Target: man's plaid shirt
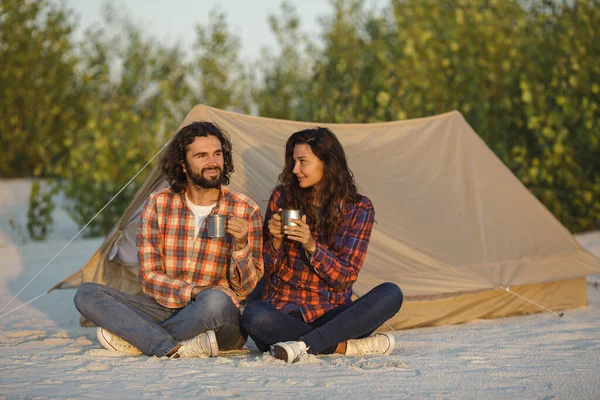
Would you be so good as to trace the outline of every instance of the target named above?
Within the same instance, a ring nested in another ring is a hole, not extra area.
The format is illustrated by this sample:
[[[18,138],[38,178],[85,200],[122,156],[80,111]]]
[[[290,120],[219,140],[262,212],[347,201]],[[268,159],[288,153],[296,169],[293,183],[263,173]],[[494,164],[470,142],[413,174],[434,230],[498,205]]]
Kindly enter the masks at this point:
[[[343,220],[334,240],[340,251],[333,251],[319,242],[319,238],[314,228],[314,222],[309,221],[316,244],[316,249],[309,260],[300,243],[285,239],[277,251],[273,245],[273,239],[268,228],[268,222],[272,216],[282,206],[282,191],[279,187],[271,196],[263,225],[265,273],[267,277],[267,286],[262,299],[270,302],[278,309],[284,312],[300,311],[306,323],[311,322],[333,308],[351,301],[352,287],[357,278],[366,255],[374,220],[375,211],[372,202],[362,195],[356,204],[347,206],[343,210]]]
[[[223,238],[209,238],[207,234],[207,218],[203,222],[195,239],[195,219],[185,200],[185,193],[175,193],[169,188],[152,193],[144,209],[137,234],[137,243],[139,268],[138,275],[143,291],[165,307],[180,308],[190,303],[192,289],[196,286],[218,285],[231,296],[234,292],[241,301],[252,291],[263,274],[261,219],[259,206],[249,197],[237,191],[222,186],[217,203],[211,214],[234,215],[247,219],[249,223],[248,244],[243,250],[234,251],[234,238],[228,234]]]

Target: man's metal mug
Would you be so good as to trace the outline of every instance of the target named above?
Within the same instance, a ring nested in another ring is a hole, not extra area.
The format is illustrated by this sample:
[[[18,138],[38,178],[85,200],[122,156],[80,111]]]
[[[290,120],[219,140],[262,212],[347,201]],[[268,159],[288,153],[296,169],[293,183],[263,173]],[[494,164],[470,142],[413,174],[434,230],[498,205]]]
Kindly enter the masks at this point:
[[[221,238],[225,237],[225,230],[227,223],[227,216],[223,215],[208,215],[207,219],[208,227],[208,236],[212,238]]]
[[[283,231],[284,226],[297,226],[297,224],[290,221],[291,219],[295,219],[299,220],[301,216],[300,215],[300,210],[294,209],[290,209],[286,210],[282,210],[282,233]]]

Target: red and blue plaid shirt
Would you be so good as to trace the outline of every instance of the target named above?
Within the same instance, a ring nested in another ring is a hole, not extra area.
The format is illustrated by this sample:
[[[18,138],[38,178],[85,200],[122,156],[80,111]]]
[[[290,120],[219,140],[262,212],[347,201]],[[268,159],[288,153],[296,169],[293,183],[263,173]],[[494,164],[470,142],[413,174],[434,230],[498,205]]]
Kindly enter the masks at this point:
[[[262,299],[270,302],[278,309],[284,312],[300,311],[306,323],[311,322],[333,308],[351,301],[352,287],[357,278],[366,255],[374,220],[375,211],[372,202],[367,198],[360,195],[358,203],[345,206],[342,212],[342,222],[334,238],[339,251],[332,251],[320,242],[314,226],[310,227],[316,243],[316,250],[309,259],[300,243],[285,239],[279,249],[273,247],[273,238],[268,228],[268,221],[282,206],[282,188],[277,188],[270,199],[263,226],[265,275],[267,276],[267,285]]]
[[[206,218],[201,225],[197,237],[195,237],[195,217],[187,205],[184,193],[175,193],[169,187],[150,194],[142,215],[137,234],[137,243],[139,268],[138,275],[143,291],[165,307],[180,308],[190,303],[192,289],[196,286],[202,287],[216,285],[231,296],[236,295],[241,301],[252,291],[263,274],[261,219],[259,206],[249,197],[237,191],[222,186],[217,202],[211,214],[233,215],[247,219],[249,223],[248,244],[244,249],[234,252],[234,238],[228,234],[223,238],[208,238]]]

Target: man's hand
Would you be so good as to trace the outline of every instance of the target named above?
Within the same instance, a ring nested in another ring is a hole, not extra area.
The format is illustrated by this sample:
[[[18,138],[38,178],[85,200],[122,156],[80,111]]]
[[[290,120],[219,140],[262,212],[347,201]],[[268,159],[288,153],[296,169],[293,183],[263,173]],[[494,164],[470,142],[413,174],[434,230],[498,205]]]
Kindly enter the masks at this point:
[[[276,249],[279,249],[283,241],[284,235],[282,231],[282,222],[281,213],[282,209],[279,209],[277,213],[273,214],[271,218],[268,223],[269,232],[273,237],[273,244]]]
[[[300,220],[296,219],[292,219],[289,221],[295,223],[299,226],[288,226],[284,227],[284,232],[288,239],[295,241],[300,242],[305,250],[311,255],[316,249],[316,243],[312,236],[309,225],[306,222],[306,217],[304,214]]]
[[[237,308],[241,305],[238,296],[231,290],[229,290],[221,286],[215,285],[211,285],[207,286],[199,287],[201,286],[196,286],[192,289],[191,296],[192,299],[195,299],[198,295],[200,293],[207,290],[220,290],[229,296],[232,301]]]
[[[235,241],[235,251],[241,250],[247,246],[248,242],[249,222],[245,219],[240,217],[234,216],[229,216],[227,224],[226,232],[230,234],[234,237]]]

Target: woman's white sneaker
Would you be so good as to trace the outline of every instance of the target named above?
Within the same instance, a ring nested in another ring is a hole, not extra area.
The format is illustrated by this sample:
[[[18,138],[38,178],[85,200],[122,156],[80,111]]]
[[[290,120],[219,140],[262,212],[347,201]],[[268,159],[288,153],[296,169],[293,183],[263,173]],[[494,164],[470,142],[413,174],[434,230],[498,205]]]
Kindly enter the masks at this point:
[[[100,343],[104,348],[108,350],[120,352],[129,355],[133,356],[137,356],[143,354],[141,351],[131,344],[123,339],[111,333],[103,328],[99,327],[97,329],[97,337]]]
[[[375,355],[384,355],[391,354],[395,348],[395,340],[393,335],[388,332],[383,332],[377,333],[365,338],[359,339],[348,340],[345,355],[352,356]]]
[[[301,358],[306,355],[308,349],[305,343],[301,341],[290,341],[286,342],[280,342],[270,346],[270,352],[272,356],[276,358],[284,361],[289,364],[297,361]]]

